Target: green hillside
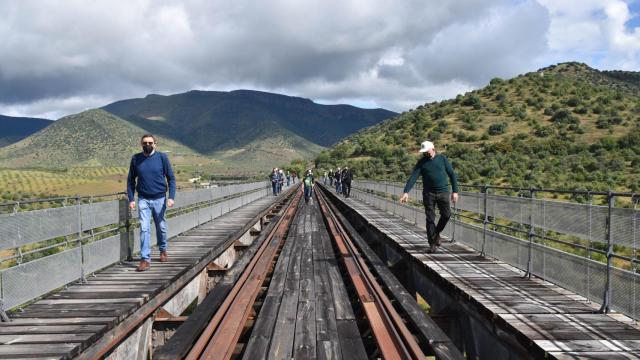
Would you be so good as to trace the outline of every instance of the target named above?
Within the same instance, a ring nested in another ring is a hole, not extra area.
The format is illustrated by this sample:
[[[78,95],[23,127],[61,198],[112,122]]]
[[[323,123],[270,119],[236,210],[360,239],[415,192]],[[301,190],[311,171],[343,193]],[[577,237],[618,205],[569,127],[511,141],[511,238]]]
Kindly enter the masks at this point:
[[[90,110],[81,113],[65,117],[55,122],[37,133],[9,146],[0,149],[0,166],[12,168],[23,167],[56,168],[87,166],[127,166],[132,154],[140,151],[140,137],[146,131],[103,110]],[[195,154],[192,150],[171,140],[165,139],[159,139],[162,151],[169,151],[182,154]]]
[[[37,118],[13,117],[0,115],[0,147],[9,145],[19,141],[33,134],[51,124],[52,124],[52,120]]]
[[[310,153],[317,154],[318,146],[328,146],[349,135],[363,128],[377,123],[397,114],[383,109],[362,109],[347,105],[325,105],[317,104],[308,99],[256,91],[244,90],[227,92],[207,91],[190,91],[186,93],[168,96],[152,95],[139,99],[124,100],[105,106],[104,109],[145,129],[188,145],[194,150],[204,154],[211,154],[228,151],[237,151],[272,134],[277,135],[284,131],[295,135],[317,146],[304,149],[295,149]],[[298,142],[299,147],[306,144]]]
[[[132,153],[139,150],[139,136],[144,133],[152,133],[160,138],[160,150],[169,152],[175,165],[183,165],[186,172],[201,172],[257,174],[273,167],[288,163],[295,159],[312,159],[327,146],[364,127],[369,126],[397,114],[383,109],[368,110],[346,105],[319,105],[308,99],[248,90],[227,92],[195,91],[169,96],[150,95],[144,98],[119,101],[98,110],[92,110],[60,119],[45,129],[21,141],[0,149],[0,167],[13,168],[60,168],[106,166],[126,166]]]
[[[436,148],[450,158],[461,182],[466,183],[552,188],[604,190],[608,189],[640,191],[640,73],[617,71],[599,71],[579,63],[562,63],[507,80],[495,78],[484,88],[458,96],[454,99],[426,104],[349,137],[319,155],[316,160],[317,166],[327,168],[350,163],[359,177],[405,180],[415,163],[420,142],[428,139],[435,142]]]
[[[325,148],[311,142],[285,129],[279,128],[276,126],[267,126],[260,129],[254,129],[258,134],[251,137],[251,141],[245,144],[238,144],[228,150],[217,152],[213,154],[214,158],[222,160],[225,164],[234,165],[239,168],[267,169],[276,165],[289,163],[293,160],[298,159],[312,159]]]

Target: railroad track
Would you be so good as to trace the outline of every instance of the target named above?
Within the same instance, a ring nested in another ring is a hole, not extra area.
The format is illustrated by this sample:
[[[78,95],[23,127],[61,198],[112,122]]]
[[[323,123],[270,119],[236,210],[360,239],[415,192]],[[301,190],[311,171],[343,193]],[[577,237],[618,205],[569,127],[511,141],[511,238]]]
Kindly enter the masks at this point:
[[[387,296],[371,271],[362,255],[338,220],[335,213],[330,208],[324,196],[318,196],[319,204],[329,231],[338,248],[340,259],[346,269],[350,281],[355,289],[379,348],[380,352],[384,359],[425,359],[426,356]]]
[[[188,321],[179,328],[167,344],[154,352],[154,359],[228,359],[241,358],[256,319],[259,315],[263,297],[267,291],[279,256],[282,251],[298,209],[308,205],[300,204],[301,192],[295,190],[279,215],[273,218],[265,237],[249,251],[236,271],[230,271],[218,287],[214,288]],[[425,359],[428,353],[442,359],[458,359],[462,357],[456,349],[434,351],[430,345],[432,339],[420,340],[421,331],[420,326],[410,319],[411,315],[400,312],[407,307],[398,306],[398,302],[407,303],[407,291],[390,291],[389,283],[398,284],[396,279],[386,273],[381,275],[380,265],[377,270],[371,263],[372,252],[361,251],[362,239],[353,240],[352,229],[345,228],[344,220],[329,203],[321,191],[317,191],[316,196],[323,220],[333,244],[335,254],[341,265],[344,283],[351,291],[351,305],[363,315],[359,323],[361,336],[372,338],[364,358],[405,359]],[[394,298],[393,292],[403,293],[404,299]],[[412,308],[414,313],[418,307],[414,298]],[[418,322],[427,317],[421,312]],[[274,354],[264,354],[265,358]]]

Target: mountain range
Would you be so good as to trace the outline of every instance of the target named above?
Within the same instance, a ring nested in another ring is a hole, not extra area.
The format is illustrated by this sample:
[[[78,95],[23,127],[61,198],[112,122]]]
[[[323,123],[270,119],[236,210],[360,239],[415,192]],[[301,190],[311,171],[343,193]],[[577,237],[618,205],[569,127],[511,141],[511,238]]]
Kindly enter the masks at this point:
[[[640,191],[640,73],[625,71],[599,71],[581,63],[570,62],[554,65],[509,79],[494,78],[483,88],[459,95],[453,99],[425,104],[348,137],[320,154],[316,160],[317,167],[328,168],[349,164],[360,177],[405,181],[416,162],[420,143],[428,139],[435,143],[437,151],[445,154],[451,160],[461,183],[507,185],[527,189],[532,187],[572,189]]]
[[[119,101],[99,109],[95,109],[65,117],[26,138],[0,149],[0,165],[9,167],[127,166],[131,154],[139,148],[139,137],[145,133],[157,134],[160,149],[171,153],[175,161],[187,163],[223,163],[242,168],[266,169],[299,158],[311,159],[323,149],[347,135],[397,114],[383,109],[362,109],[348,105],[322,105],[302,98],[249,90],[240,90],[231,92],[195,91],[168,96],[149,95],[144,98]]]

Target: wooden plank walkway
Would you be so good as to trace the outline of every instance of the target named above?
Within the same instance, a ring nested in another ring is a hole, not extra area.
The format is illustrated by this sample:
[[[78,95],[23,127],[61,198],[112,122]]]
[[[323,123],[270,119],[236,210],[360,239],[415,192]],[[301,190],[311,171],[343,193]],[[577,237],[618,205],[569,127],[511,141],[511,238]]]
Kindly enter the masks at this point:
[[[31,358],[64,359],[74,357],[107,332],[147,303],[209,254],[223,251],[233,241],[230,237],[238,233],[279,198],[269,196],[255,201],[173,238],[169,242],[168,252],[170,259],[167,263],[159,263],[159,251],[153,248],[151,269],[142,273],[136,272],[137,261],[131,261],[109,267],[88,278],[86,283],[76,283],[59,292],[50,295],[26,307],[23,312],[12,314],[10,323],[0,323],[0,359],[17,358]]]
[[[351,305],[339,270],[334,251],[317,202],[307,205],[302,200],[280,256],[275,266],[272,278],[243,356],[244,359],[289,359],[293,358],[318,359],[345,359],[354,360],[367,358]]]
[[[444,243],[439,252],[434,254],[427,254],[428,245],[425,231],[383,210],[377,209],[360,201],[351,198],[342,200],[371,224],[386,234],[410,254],[439,276],[442,283],[446,285],[451,293],[459,294],[470,302],[491,321],[497,322],[516,336],[519,342],[532,350],[531,355],[535,357],[542,356],[559,359],[640,359],[640,330],[634,322],[624,316],[593,313],[598,309],[597,304],[589,303],[578,295],[539,279],[523,279],[522,272],[502,262],[483,257],[475,250],[458,243]]]

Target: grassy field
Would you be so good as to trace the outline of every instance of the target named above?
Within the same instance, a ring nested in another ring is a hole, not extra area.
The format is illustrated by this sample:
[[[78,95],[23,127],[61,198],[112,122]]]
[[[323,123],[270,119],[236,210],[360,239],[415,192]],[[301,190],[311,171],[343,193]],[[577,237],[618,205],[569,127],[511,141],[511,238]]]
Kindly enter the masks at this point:
[[[66,170],[57,171],[34,169],[0,169],[0,188],[2,192],[1,196],[3,201],[64,195],[93,195],[113,193],[124,191],[126,184],[127,169],[123,167],[97,167],[95,168],[74,168]]]
[[[61,196],[92,196],[125,192],[128,168],[124,167],[79,167],[62,170],[38,169],[0,169],[0,202]],[[188,180],[199,175],[205,182],[212,178],[229,178],[234,177],[239,179],[256,178],[266,178],[269,174],[264,170],[250,170],[243,164],[237,167],[210,161],[206,161],[201,164],[188,164],[180,163],[174,164],[174,170],[179,188],[188,188],[194,186]]]

